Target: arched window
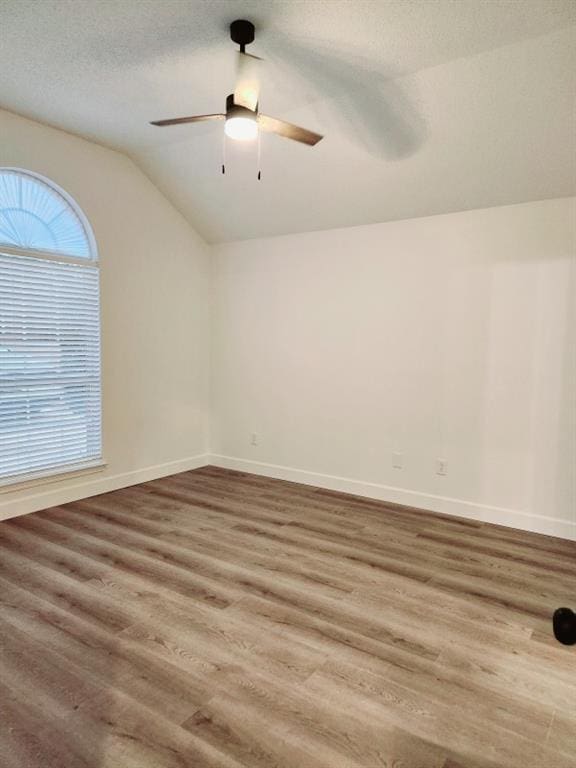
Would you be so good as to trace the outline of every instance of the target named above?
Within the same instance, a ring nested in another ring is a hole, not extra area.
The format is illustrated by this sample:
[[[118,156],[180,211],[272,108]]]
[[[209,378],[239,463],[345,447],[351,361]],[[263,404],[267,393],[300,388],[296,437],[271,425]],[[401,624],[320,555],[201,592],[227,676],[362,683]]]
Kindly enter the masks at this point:
[[[71,198],[48,181],[32,173],[14,169],[0,168],[0,485],[84,468],[101,463],[100,333],[99,312],[99,275],[95,242],[87,219]]]

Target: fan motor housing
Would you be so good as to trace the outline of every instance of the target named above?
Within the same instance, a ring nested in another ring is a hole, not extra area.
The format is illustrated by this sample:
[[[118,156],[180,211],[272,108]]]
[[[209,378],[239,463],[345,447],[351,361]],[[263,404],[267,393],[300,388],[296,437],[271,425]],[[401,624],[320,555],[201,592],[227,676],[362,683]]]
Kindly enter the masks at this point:
[[[227,95],[226,104],[226,119],[229,119],[233,117],[242,117],[253,120],[257,119],[257,109],[254,111],[246,107],[239,105],[234,102],[234,94]]]

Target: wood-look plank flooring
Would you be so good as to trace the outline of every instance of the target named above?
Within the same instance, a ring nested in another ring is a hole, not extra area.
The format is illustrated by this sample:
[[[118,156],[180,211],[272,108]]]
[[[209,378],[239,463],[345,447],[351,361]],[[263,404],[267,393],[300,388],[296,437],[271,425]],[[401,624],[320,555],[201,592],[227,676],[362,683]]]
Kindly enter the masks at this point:
[[[0,765],[4,768],[570,768],[576,767],[576,649],[559,646],[550,634],[552,609],[576,599],[576,543],[211,467],[207,467],[0,523]]]

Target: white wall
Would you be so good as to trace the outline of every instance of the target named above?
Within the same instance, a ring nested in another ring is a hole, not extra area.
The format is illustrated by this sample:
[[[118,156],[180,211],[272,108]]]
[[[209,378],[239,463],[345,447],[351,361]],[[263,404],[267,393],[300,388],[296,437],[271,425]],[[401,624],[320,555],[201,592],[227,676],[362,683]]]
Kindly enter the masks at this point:
[[[0,166],[13,166],[35,171],[53,180],[76,199],[93,226],[101,262],[104,433],[104,457],[108,465],[103,471],[9,491],[0,488],[0,519],[206,463],[208,428],[208,394],[209,256],[207,247],[187,223],[127,157],[97,145],[0,110]]]
[[[561,199],[382,224],[233,243],[214,248],[212,450],[220,464],[558,535],[576,537],[574,489],[575,361],[574,199]],[[435,473],[436,458],[448,460],[448,474],[442,478]],[[404,469],[392,469],[392,451],[404,454]],[[250,433],[258,433],[259,445],[250,445]]]
[[[210,449],[215,463],[564,536],[576,536],[575,482],[576,334],[574,260],[574,200],[563,199],[375,225],[228,244],[213,249],[212,444],[209,448],[209,249],[132,162],[123,155],[0,110],[0,165],[30,169],[53,179],[76,199],[90,220],[97,239],[102,268],[104,451],[108,466],[102,471],[0,492],[0,519],[206,463]],[[448,460],[448,475],[435,475],[435,459]],[[392,469],[392,451],[404,454],[404,469]],[[250,433],[258,434],[259,445],[250,445]]]

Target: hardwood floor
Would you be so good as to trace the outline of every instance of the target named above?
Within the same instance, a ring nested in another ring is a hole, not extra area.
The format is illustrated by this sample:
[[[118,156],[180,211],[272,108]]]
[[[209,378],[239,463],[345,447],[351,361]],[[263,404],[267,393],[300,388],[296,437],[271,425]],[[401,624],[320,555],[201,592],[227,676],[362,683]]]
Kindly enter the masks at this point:
[[[559,646],[551,636],[550,613],[561,604],[573,605],[576,598],[576,543],[385,504],[333,492],[207,467],[0,523],[0,763],[3,768],[359,768],[567,768],[576,766],[576,649]]]

